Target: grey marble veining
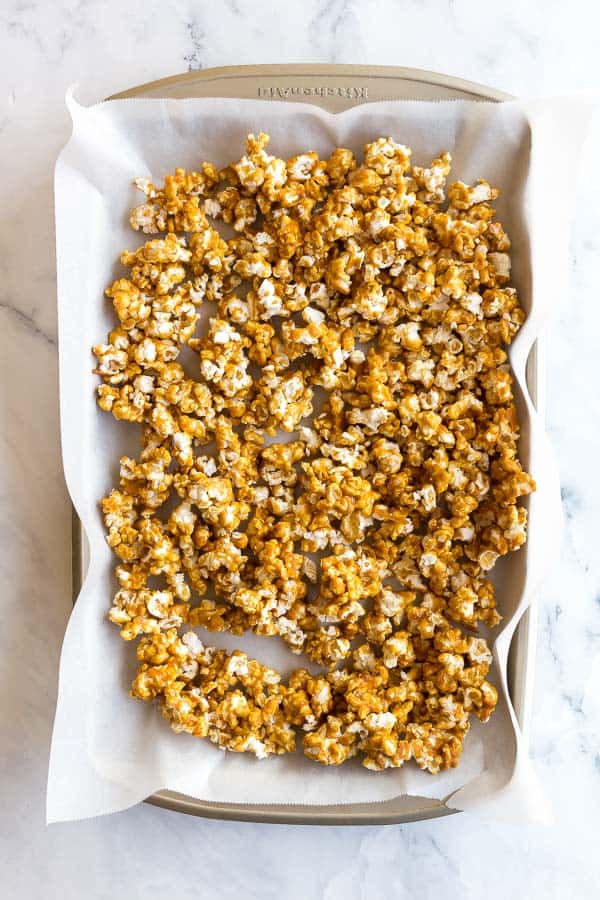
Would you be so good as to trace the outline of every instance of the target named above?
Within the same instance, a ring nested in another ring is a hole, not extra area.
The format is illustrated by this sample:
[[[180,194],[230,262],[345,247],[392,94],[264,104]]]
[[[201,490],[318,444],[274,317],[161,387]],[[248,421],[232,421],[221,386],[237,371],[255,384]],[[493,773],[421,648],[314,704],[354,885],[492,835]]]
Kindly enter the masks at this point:
[[[597,41],[600,13],[592,2],[506,2],[493,7],[475,1],[314,0],[284,5],[264,0],[226,0],[222,4],[174,0],[103,0],[4,0],[0,5],[0,146],[3,152],[0,173],[0,390],[3,427],[0,436],[0,558],[1,574],[0,684],[2,812],[0,816],[0,877],[8,897],[35,899],[172,897],[355,900],[413,896],[495,900],[516,895],[532,900],[585,900],[597,896],[600,862],[597,850],[600,798],[600,570],[597,542],[600,484],[596,474],[600,448],[600,396],[597,381],[600,174],[596,163],[600,134],[594,134],[587,149],[572,241],[569,285],[549,334],[548,425],[561,470],[565,513],[565,537],[561,557],[552,563],[541,599],[532,748],[541,779],[555,800],[557,824],[548,828],[484,826],[464,815],[408,827],[329,829],[258,826],[195,820],[145,805],[104,819],[45,828],[42,808],[61,639],[70,610],[70,506],[62,481],[59,449],[52,176],[54,159],[70,133],[63,92],[78,80],[81,98],[91,102],[130,85],[193,68],[239,63],[297,61],[395,64],[444,71],[490,84],[517,94],[547,94],[600,87]],[[561,172],[548,190],[560,190]]]

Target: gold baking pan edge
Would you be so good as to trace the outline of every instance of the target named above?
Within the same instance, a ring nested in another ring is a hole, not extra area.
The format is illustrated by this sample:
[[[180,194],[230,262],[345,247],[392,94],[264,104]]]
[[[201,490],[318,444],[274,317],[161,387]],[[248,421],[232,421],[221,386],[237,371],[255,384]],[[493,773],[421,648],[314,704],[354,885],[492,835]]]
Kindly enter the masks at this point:
[[[490,87],[443,74],[417,69],[388,66],[285,64],[221,67],[189,72],[140,85],[113,95],[107,99],[153,98],[227,97],[310,102],[336,112],[361,103],[392,99],[461,99],[499,101],[513,99],[510,95]],[[441,800],[405,795],[383,802],[323,806],[243,804],[204,801],[168,790],[161,790],[148,797],[146,802],[175,811],[206,818],[266,823],[304,825],[362,825],[407,823],[456,813]],[[509,658],[509,688],[512,702],[525,739],[528,735],[531,712],[536,625],[535,603],[525,612],[516,629]],[[544,363],[542,342],[538,339],[532,348],[527,367],[527,386],[537,410],[544,414]],[[73,511],[72,557],[73,599],[77,598],[87,567],[86,539],[77,516]]]

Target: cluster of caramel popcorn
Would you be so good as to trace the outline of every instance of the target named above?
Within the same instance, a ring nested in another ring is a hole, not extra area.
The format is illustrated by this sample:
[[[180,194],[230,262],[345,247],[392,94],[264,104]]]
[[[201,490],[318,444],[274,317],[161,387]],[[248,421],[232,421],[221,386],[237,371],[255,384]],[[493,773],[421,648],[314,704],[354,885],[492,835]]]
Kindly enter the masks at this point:
[[[176,169],[159,189],[147,179],[136,179],[146,201],[131,214],[131,226],[148,234],[165,233],[120,258],[129,273],[107,288],[120,324],[96,348],[100,408],[143,427],[140,458],[121,458],[119,487],[101,501],[110,545],[117,557],[117,590],[109,616],[127,641],[141,636],[133,697],[157,701],[174,729],[207,738],[228,750],[253,752],[257,757],[293,751],[299,729],[307,757],[334,766],[357,754],[371,770],[399,766],[410,759],[432,773],[457,764],[472,714],[486,722],[496,705],[497,691],[486,679],[492,656],[477,627],[499,623],[490,571],[498,558],[522,546],[526,535],[526,510],[517,500],[535,487],[517,459],[518,425],[505,349],[525,319],[510,278],[509,241],[490,204],[499,193],[485,182],[447,186],[451,158],[446,152],[425,168],[410,164],[410,149],[386,137],[366,145],[362,162],[340,147],[327,160],[310,151],[285,161],[267,153],[268,136],[248,136],[246,155],[223,170],[205,162],[198,173]],[[295,654],[304,653],[313,665],[282,680],[278,673],[243,654],[206,647],[191,628],[280,637]],[[198,325],[201,305],[211,309],[204,328]]]

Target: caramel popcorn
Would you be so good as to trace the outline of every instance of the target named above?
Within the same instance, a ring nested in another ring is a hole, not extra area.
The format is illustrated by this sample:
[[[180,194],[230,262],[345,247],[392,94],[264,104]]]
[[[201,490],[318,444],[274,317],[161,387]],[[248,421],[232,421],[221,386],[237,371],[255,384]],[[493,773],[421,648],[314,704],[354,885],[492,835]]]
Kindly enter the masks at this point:
[[[518,501],[536,487],[517,459],[519,429],[506,350],[525,319],[510,278],[510,243],[491,205],[499,193],[485,181],[447,183],[452,157],[443,152],[427,166],[412,165],[410,148],[384,136],[365,146],[362,161],[342,147],[323,160],[313,150],[284,161],[268,153],[268,135],[249,135],[245,155],[221,170],[205,161],[195,173],[177,169],[158,188],[145,176],[134,181],[146,198],[131,214],[131,228],[152,237],[120,258],[127,273],[106,288],[118,321],[105,343],[96,345],[99,406],[115,417],[142,425],[139,457],[121,457],[118,485],[101,501],[108,541],[118,560],[115,572],[118,587],[108,616],[126,641],[140,638],[132,697],[157,702],[173,729],[208,739],[223,749],[264,757],[293,751],[299,733],[307,758],[332,766],[358,755],[369,770],[397,767],[410,760],[433,774],[457,764],[472,715],[486,722],[497,704],[497,691],[486,679],[493,656],[477,628],[500,622],[490,573],[497,561],[526,540],[526,509]],[[240,651],[216,650],[201,641],[194,628],[278,637],[295,653],[306,655],[318,675],[297,667],[287,679]],[[207,325],[200,325],[200,307],[209,303]]]

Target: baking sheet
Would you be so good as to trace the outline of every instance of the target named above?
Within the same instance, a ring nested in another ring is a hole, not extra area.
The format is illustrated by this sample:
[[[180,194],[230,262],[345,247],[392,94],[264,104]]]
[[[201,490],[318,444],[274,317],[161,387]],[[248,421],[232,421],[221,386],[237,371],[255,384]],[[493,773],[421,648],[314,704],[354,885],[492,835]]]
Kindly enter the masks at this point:
[[[115,481],[107,462],[128,449],[135,431],[98,412],[90,400],[94,386],[89,349],[112,325],[111,310],[101,301],[103,287],[117,274],[113,263],[121,249],[141,242],[126,226],[126,211],[137,199],[127,186],[134,174],[160,176],[176,164],[192,167],[203,157],[223,164],[238,153],[247,131],[263,128],[273,133],[273,150],[287,156],[309,145],[324,153],[340,142],[358,151],[363,141],[378,133],[390,134],[412,145],[416,161],[428,160],[448,146],[455,156],[454,176],[470,180],[482,175],[505,190],[498,210],[514,240],[514,277],[530,316],[514,346],[512,359],[518,382],[523,387],[526,356],[552,302],[553,290],[537,291],[542,257],[536,249],[550,210],[554,218],[554,270],[567,223],[570,191],[563,188],[560,198],[539,190],[548,174],[561,168],[577,148],[587,107],[561,104],[371,103],[366,117],[359,107],[334,117],[310,106],[228,100],[153,101],[115,101],[84,110],[71,100],[75,131],[57,167],[57,216],[64,458],[69,488],[89,538],[92,552],[88,576],[68,629],[61,664],[61,683],[49,778],[48,815],[50,820],[107,812],[134,803],[162,786],[211,801],[334,803],[383,800],[403,792],[443,797],[468,784],[469,792],[453,796],[451,805],[468,806],[492,794],[515,772],[532,787],[506,689],[506,654],[513,629],[543,570],[544,548],[556,530],[555,497],[543,433],[525,390],[522,395],[523,458],[541,484],[531,503],[531,535],[526,551],[513,555],[504,565],[499,604],[507,619],[495,649],[502,704],[488,726],[473,726],[459,769],[435,778],[408,767],[375,775],[350,764],[338,770],[321,769],[300,758],[281,758],[259,763],[244,756],[224,755],[209,744],[171,733],[154,709],[129,700],[125,691],[135,668],[133,652],[103,620],[113,588],[110,577],[113,561],[104,540],[96,501]],[[237,639],[210,635],[209,642],[236,645],[285,670],[281,648],[268,639]],[[568,114],[572,123],[565,141],[556,140]],[[527,807],[527,791],[520,791],[519,802]],[[541,159],[537,148],[550,148]]]

